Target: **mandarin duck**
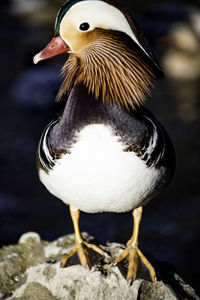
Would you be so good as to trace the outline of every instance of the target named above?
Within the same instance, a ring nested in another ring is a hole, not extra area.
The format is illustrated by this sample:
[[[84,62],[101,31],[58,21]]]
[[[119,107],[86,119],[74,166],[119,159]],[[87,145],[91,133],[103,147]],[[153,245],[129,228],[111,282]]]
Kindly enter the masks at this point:
[[[165,189],[170,182],[174,173],[175,161],[174,149],[166,131],[153,115],[144,106],[144,101],[149,95],[155,79],[164,76],[161,69],[137,22],[124,8],[114,1],[110,0],[68,0],[62,7],[57,16],[55,26],[55,35],[49,44],[33,58],[35,63],[62,53],[70,54],[62,70],[65,77],[57,96],[57,101],[63,101],[64,109],[45,129],[40,139],[37,154],[37,162],[39,177],[41,181],[50,192],[69,206],[75,232],[75,245],[71,252],[61,259],[61,267],[65,267],[69,258],[77,252],[81,265],[90,266],[88,248],[106,257],[106,252],[96,245],[86,242],[82,236],[79,227],[79,220],[80,210],[88,213],[107,212],[121,212],[133,211],[133,233],[124,251],[112,262],[116,264],[128,259],[128,265],[126,277],[130,284],[136,279],[139,259],[146,267],[153,282],[156,278],[155,269],[138,247],[138,241],[139,229],[143,208],[152,198]]]

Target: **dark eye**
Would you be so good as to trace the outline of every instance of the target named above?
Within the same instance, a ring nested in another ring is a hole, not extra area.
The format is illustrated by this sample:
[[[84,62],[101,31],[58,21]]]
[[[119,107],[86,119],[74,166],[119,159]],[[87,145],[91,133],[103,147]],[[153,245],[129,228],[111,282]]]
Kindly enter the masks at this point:
[[[87,31],[90,27],[90,26],[87,22],[83,22],[85,23],[80,24],[79,29],[82,31]]]

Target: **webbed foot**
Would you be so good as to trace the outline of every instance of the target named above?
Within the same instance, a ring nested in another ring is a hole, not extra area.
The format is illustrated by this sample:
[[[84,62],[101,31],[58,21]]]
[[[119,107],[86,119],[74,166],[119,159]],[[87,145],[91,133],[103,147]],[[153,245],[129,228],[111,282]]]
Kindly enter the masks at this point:
[[[139,227],[142,215],[142,207],[139,207],[135,209],[134,208],[133,213],[134,224],[133,233],[131,239],[128,241],[126,249],[122,252],[120,256],[115,259],[113,265],[115,265],[125,260],[125,258],[128,262],[128,269],[127,273],[126,278],[129,284],[132,284],[133,282],[136,278],[138,269],[139,261],[140,259],[149,272],[150,277],[152,281],[156,281],[156,275],[154,267],[151,264],[138,247],[138,243]]]

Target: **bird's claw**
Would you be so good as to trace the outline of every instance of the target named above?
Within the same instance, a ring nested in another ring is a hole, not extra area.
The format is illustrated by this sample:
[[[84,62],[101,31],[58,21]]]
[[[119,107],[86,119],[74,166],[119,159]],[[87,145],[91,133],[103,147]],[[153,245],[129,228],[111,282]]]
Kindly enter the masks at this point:
[[[129,244],[126,249],[122,252],[120,256],[116,258],[112,264],[112,266],[115,266],[126,259],[128,260],[128,268],[126,276],[126,279],[129,286],[133,283],[137,276],[137,275],[139,260],[140,259],[147,269],[148,269],[150,277],[153,283],[156,279],[156,275],[155,271],[153,267],[146,257],[143,254],[137,246],[134,246]]]
[[[62,258],[60,266],[62,268],[66,267],[67,265],[68,260],[76,253],[78,254],[79,260],[82,266],[83,266],[87,269],[90,269],[92,265],[91,260],[89,258],[89,251],[87,251],[91,249],[94,253],[100,254],[99,255],[104,257],[108,257],[107,253],[97,246],[93,244],[88,243],[84,241],[80,242],[82,243],[77,243],[74,247],[67,255]]]

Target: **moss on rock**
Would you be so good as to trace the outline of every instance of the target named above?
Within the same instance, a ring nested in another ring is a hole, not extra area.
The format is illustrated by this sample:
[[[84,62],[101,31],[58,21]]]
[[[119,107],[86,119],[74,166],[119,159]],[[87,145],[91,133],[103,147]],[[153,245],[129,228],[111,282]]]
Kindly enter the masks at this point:
[[[105,246],[100,246],[110,253],[108,258],[100,260],[89,270],[81,266],[75,261],[75,265],[62,269],[60,267],[60,258],[70,251],[74,245],[74,235],[70,235],[51,242],[42,241],[37,233],[29,233],[22,236],[17,245],[3,247],[0,251],[0,298],[14,300],[25,300],[32,299],[49,300],[53,299],[62,300],[72,300],[76,299],[83,300],[89,299],[108,300],[156,300],[195,299],[199,299],[192,288],[184,283],[180,277],[172,272],[170,276],[172,277],[176,284],[171,285],[161,280],[153,283],[141,279],[134,281],[133,285],[129,286],[117,266],[112,267],[111,263],[116,256],[120,254],[124,246],[116,243],[109,243]],[[84,238],[88,241],[92,239],[85,233]],[[143,278],[142,274],[140,269],[140,278]]]

